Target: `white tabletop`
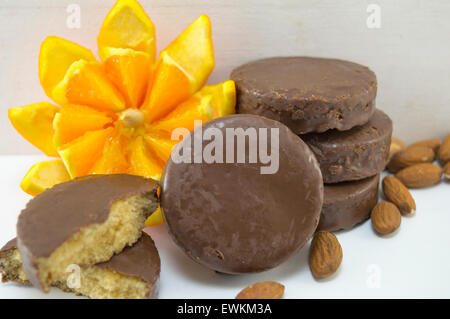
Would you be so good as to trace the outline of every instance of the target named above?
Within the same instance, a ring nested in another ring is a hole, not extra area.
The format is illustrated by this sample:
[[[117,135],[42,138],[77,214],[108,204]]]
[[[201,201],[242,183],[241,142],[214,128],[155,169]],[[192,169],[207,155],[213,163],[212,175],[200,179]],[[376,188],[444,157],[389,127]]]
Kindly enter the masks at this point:
[[[344,257],[340,269],[333,277],[325,280],[317,281],[312,277],[307,264],[308,245],[295,256],[277,268],[263,273],[247,275],[226,275],[218,274],[199,265],[184,255],[171,241],[164,226],[148,228],[157,245],[162,259],[160,298],[233,298],[242,288],[255,282],[269,280],[278,281],[286,286],[285,298],[450,298],[450,212],[448,199],[450,195],[450,183],[441,181],[441,184],[430,188],[411,191],[417,203],[417,212],[415,216],[403,218],[401,228],[394,234],[387,237],[381,237],[375,234],[369,221],[352,230],[336,233],[343,249]],[[34,163],[44,158],[37,156],[0,156],[0,165],[2,172],[0,190],[0,200],[2,204],[0,228],[0,246],[15,236],[15,227],[18,214],[30,198],[19,187],[19,183],[29,167]],[[71,294],[62,292],[55,288],[47,295],[34,288],[9,283],[0,285],[0,298],[78,298]]]

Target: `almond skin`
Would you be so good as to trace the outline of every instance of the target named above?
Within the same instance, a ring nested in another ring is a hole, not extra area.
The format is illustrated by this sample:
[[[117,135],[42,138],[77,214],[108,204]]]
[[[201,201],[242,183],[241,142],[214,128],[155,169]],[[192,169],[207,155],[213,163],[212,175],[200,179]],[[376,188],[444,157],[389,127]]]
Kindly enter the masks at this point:
[[[389,153],[389,160],[391,159],[393,155],[394,155],[400,151],[405,149],[406,147],[405,143],[400,139],[396,137],[392,137],[391,140],[390,148]]]
[[[434,161],[435,157],[435,153],[431,148],[424,146],[411,146],[395,154],[389,162],[387,167],[390,172],[395,173],[402,169],[416,164],[423,163],[430,163]]]
[[[309,254],[309,265],[312,273],[315,278],[325,278],[335,273],[342,262],[343,254],[342,248],[336,236],[327,231],[318,231],[315,235],[311,243]]]
[[[236,299],[280,299],[283,297],[285,288],[284,285],[271,281],[262,282],[256,283],[243,289],[236,297]]]
[[[401,216],[400,212],[397,207],[393,204],[389,202],[385,201],[381,201],[372,209],[371,216],[372,225],[376,232],[382,235],[390,234],[399,228],[401,223]]]
[[[402,215],[410,215],[415,213],[416,209],[416,205],[414,199],[407,188],[403,184],[400,180],[395,177],[391,176],[386,176],[383,180],[382,185],[383,191],[386,198],[394,204],[396,205]]]
[[[443,173],[446,179],[450,180],[450,161],[448,163],[447,161],[447,165],[446,163],[443,169]]]
[[[424,163],[422,164],[418,164],[405,168],[401,170],[395,175],[406,187],[411,188],[418,188],[427,187],[438,183],[441,179],[442,174],[442,170],[439,166],[429,163]]]
[[[419,141],[414,143],[410,145],[410,147],[415,146],[424,146],[433,149],[433,150],[435,153],[436,154],[439,150],[441,143],[442,142],[438,139],[427,139],[425,140]]]
[[[439,155],[439,159],[442,165],[444,165],[450,161],[450,133],[444,140],[441,145],[438,155]]]

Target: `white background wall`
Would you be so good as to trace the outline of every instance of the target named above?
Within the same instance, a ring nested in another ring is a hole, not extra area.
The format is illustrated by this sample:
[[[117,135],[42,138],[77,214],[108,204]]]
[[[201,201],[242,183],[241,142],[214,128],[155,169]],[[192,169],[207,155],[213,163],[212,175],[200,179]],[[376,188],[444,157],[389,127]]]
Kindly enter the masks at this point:
[[[163,48],[201,13],[207,13],[212,21],[216,60],[216,68],[210,79],[212,83],[227,79],[233,68],[247,61],[262,57],[278,55],[306,55],[343,58],[364,64],[376,71],[379,83],[378,107],[386,111],[394,120],[395,134],[409,141],[431,137],[443,137],[450,132],[450,1],[446,0],[286,0],[280,1],[256,0],[141,0],[142,4],[157,27],[158,49]],[[39,85],[37,62],[40,43],[48,35],[58,35],[94,49],[98,32],[102,21],[116,0],[0,0],[0,154],[30,154],[39,152],[26,142],[14,131],[7,117],[7,108],[48,100]],[[77,3],[81,9],[81,29],[69,29],[66,25],[68,4]],[[369,29],[365,23],[369,15],[366,11],[370,3],[378,4],[381,9],[381,29]]]

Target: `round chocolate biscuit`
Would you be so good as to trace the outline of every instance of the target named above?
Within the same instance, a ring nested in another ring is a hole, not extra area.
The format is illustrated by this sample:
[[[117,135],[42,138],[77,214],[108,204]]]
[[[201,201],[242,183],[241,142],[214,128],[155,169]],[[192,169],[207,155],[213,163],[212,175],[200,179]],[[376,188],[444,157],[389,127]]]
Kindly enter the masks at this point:
[[[365,125],[355,127],[347,131],[330,130],[323,133],[312,133],[300,136],[303,140],[311,149],[319,162],[323,177],[325,183],[333,183],[363,179],[377,174],[384,169],[388,161],[391,137],[393,127],[391,119],[382,111],[376,110],[374,114]]]
[[[349,229],[366,220],[370,217],[370,213],[372,209],[376,204],[378,199],[378,194],[380,175],[376,175],[362,180],[350,182],[345,182],[333,184],[325,184],[324,189],[324,201],[321,216],[317,230],[335,231],[345,229]]]
[[[323,185],[321,173],[316,159],[305,143],[282,123],[255,115],[233,115],[211,121],[195,129],[177,145],[165,167],[161,183],[161,205],[164,218],[174,242],[193,260],[215,271],[232,274],[264,271],[280,264],[304,246],[317,227],[323,200]],[[218,155],[212,160],[208,154],[213,145],[217,146],[211,154]],[[183,154],[185,161],[180,161],[176,154]],[[271,159],[265,158],[266,154],[271,154]],[[198,154],[204,155],[199,162]]]
[[[281,122],[288,126],[295,134],[302,134],[312,132],[323,132],[330,129],[347,130],[355,126],[365,124],[374,112],[377,87],[376,75],[367,67],[352,62],[340,60],[308,57],[274,57],[255,61],[242,65],[231,72],[231,79],[235,81],[237,90],[237,106],[239,113],[261,115]]]

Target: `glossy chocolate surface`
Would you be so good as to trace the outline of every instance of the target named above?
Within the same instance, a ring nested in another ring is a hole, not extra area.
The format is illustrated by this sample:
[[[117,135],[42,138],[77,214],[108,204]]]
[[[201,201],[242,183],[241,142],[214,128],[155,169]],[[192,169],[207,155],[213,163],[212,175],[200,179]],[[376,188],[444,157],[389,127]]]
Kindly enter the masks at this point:
[[[323,132],[330,129],[347,130],[357,125],[361,125],[367,122],[375,110],[375,101],[377,89],[377,80],[375,75],[369,68],[352,62],[334,59],[306,57],[273,57],[250,62],[235,69],[231,74],[231,79],[235,81],[237,90],[237,106],[239,113],[261,115],[282,122],[298,135],[310,132]]]
[[[335,231],[345,229],[349,229],[366,220],[370,217],[370,213],[372,209],[376,204],[378,200],[378,195],[380,175],[377,175],[358,181],[329,184],[324,186],[324,202],[320,219],[318,230]]]
[[[300,136],[311,149],[319,162],[322,173],[324,179],[324,183],[333,183],[345,181],[360,180],[375,175],[384,170],[388,160],[390,144],[393,127],[391,119],[381,110],[377,110],[366,124],[359,126],[347,131],[330,130],[323,133],[312,133]]]
[[[209,128],[214,128],[225,134],[227,129],[236,128],[279,129],[279,168],[276,174],[261,174],[260,167],[264,166],[259,159],[256,163],[249,163],[249,146],[252,138],[246,139],[246,163],[177,163],[171,158],[166,165],[162,180],[161,205],[166,224],[173,239],[190,258],[211,269],[225,273],[244,273],[261,271],[275,267],[287,259],[304,246],[316,229],[323,201],[323,187],[322,178],[318,164],[312,153],[302,140],[281,123],[255,115],[235,115],[214,120],[202,125],[203,132]],[[181,142],[180,146],[193,142],[197,129]],[[194,146],[188,149],[192,158],[194,152]],[[224,155],[226,152],[227,138],[223,147]],[[203,140],[203,148],[210,142]],[[273,146],[269,137],[269,150]]]

